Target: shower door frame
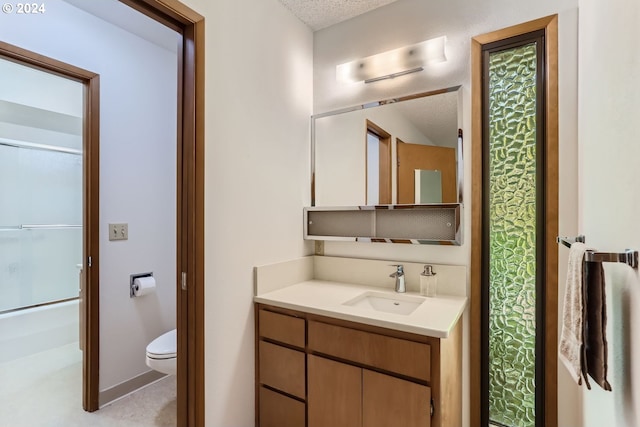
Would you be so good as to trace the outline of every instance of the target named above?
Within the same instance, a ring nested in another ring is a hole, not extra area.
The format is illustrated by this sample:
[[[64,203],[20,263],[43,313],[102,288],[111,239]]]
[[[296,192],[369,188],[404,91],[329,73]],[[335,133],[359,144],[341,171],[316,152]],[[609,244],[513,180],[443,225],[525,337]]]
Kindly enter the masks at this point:
[[[558,318],[557,308],[558,292],[557,284],[558,252],[556,238],[558,230],[558,19],[557,14],[475,37],[471,40],[472,76],[472,185],[472,240],[471,257],[470,336],[470,369],[470,424],[481,427],[484,401],[483,396],[483,356],[482,330],[483,308],[483,167],[483,47],[499,41],[542,30],[545,38],[544,79],[546,83],[544,113],[545,123],[544,136],[545,166],[544,175],[544,208],[545,224],[544,259],[539,261],[544,267],[543,275],[545,304],[543,342],[544,354],[538,356],[544,357],[544,414],[537,414],[545,419],[542,424],[548,427],[557,427],[557,352]]]

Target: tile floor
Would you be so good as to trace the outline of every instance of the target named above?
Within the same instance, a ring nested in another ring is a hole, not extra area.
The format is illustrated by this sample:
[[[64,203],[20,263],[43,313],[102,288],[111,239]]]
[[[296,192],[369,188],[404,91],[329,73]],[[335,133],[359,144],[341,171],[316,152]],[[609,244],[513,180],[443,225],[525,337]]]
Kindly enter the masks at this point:
[[[66,346],[0,364],[0,427],[176,427],[176,391],[175,376],[170,376],[112,403],[93,413],[82,411],[81,400],[81,353],[76,342]]]

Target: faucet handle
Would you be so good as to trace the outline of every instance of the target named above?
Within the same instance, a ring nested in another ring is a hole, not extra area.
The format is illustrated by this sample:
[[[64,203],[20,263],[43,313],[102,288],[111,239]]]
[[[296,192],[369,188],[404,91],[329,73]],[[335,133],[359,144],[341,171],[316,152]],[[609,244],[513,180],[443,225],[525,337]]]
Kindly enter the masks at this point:
[[[389,265],[392,266],[396,267],[396,272],[399,273],[404,273],[403,266],[402,264],[393,264]]]

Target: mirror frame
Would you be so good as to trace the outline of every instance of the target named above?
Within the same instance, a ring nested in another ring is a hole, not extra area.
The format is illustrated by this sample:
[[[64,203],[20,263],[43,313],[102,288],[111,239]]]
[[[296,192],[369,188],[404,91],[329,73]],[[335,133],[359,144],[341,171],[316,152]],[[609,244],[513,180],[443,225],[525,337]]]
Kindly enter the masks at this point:
[[[461,88],[461,84],[447,88],[424,92],[362,104],[312,115],[310,127],[311,129],[311,153],[311,206],[316,207],[315,179],[316,167],[316,140],[315,136],[316,124],[316,120],[325,117],[382,106],[395,103],[417,99],[457,91]],[[463,184],[464,180],[463,151],[463,140],[462,129],[458,127],[456,158],[456,171],[457,203],[463,205]],[[460,123],[460,102],[458,102],[458,123]],[[379,205],[382,206],[395,206],[393,205]]]

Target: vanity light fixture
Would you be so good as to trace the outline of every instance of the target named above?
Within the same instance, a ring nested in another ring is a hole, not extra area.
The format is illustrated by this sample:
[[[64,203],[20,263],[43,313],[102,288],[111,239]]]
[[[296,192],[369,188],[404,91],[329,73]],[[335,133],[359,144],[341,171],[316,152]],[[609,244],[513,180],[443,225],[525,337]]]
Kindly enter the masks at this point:
[[[370,83],[381,80],[394,78],[400,76],[421,71],[430,64],[446,61],[445,49],[446,35],[415,44],[391,50],[336,66],[336,77],[339,82],[361,82]]]

